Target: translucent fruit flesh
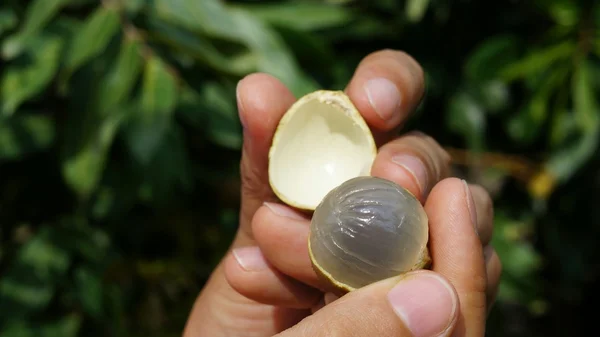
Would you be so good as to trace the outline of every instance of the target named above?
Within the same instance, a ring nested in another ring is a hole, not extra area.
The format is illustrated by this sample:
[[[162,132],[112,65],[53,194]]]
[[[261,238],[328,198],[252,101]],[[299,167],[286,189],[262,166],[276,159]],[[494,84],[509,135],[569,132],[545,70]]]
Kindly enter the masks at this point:
[[[427,248],[428,236],[428,218],[420,202],[405,189],[388,180],[372,177],[357,177],[347,181],[331,191],[318,206],[313,215],[309,240],[309,252],[314,267],[318,274],[336,287],[346,291],[350,291],[380,280],[425,267],[429,264],[430,260]]]

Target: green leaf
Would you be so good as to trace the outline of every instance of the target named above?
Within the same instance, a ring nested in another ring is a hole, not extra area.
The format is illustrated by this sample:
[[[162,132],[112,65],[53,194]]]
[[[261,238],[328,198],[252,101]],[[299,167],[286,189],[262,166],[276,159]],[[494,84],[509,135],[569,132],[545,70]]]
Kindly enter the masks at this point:
[[[177,124],[171,124],[164,134],[155,151],[155,153],[150,163],[145,167],[144,174],[144,183],[141,198],[160,204],[168,203],[172,198],[173,192],[181,188],[188,191],[192,183],[192,174],[191,165],[186,148],[183,133]]]
[[[2,334],[3,337],[76,337],[80,329],[82,322],[82,320],[80,316],[76,314],[68,314],[56,320],[40,324],[37,321],[36,324],[31,324],[24,320],[19,320],[11,322],[3,329]]]
[[[483,150],[483,136],[485,131],[486,125],[485,115],[481,106],[476,102],[472,96],[464,92],[459,92],[452,97],[448,105],[448,110],[446,114],[446,121],[449,128],[453,131],[459,134],[466,139],[469,148],[478,151]]]
[[[85,218],[74,216],[67,216],[60,219],[59,223],[55,227],[54,236],[56,241],[73,257],[84,260],[90,266],[96,266],[102,269],[108,261],[108,258],[111,251],[110,237],[103,230],[92,227]]]
[[[52,145],[55,138],[54,122],[49,118],[41,115],[26,115],[24,114],[4,119],[0,119],[0,160],[9,160],[20,159],[28,155],[36,152],[45,150]]]
[[[152,57],[146,62],[141,96],[139,106],[135,111],[128,121],[127,132],[127,141],[130,149],[137,160],[143,165],[149,163],[152,158],[154,153],[161,142],[163,136],[172,121],[172,116],[178,101],[178,85],[177,80],[166,64],[157,57]]]
[[[193,125],[204,132],[210,140],[219,145],[228,148],[237,150],[241,148],[242,142],[242,133],[236,106],[235,101],[229,98],[235,96],[235,93],[227,90],[221,85],[217,83],[208,83],[201,88],[201,93],[195,92],[192,88],[186,88],[182,93],[181,104],[177,111],[183,116]]]
[[[101,318],[103,311],[103,286],[101,278],[89,269],[82,267],[76,270],[74,276],[78,297],[86,313],[97,319]]]
[[[204,111],[208,114],[208,122],[206,130],[208,137],[216,143],[227,148],[239,150],[242,144],[242,132],[236,105],[231,97],[235,97],[235,94],[227,91],[221,86],[212,84],[208,84],[202,88],[201,98],[210,108]]]
[[[581,9],[578,2],[569,0],[547,0],[539,1],[541,8],[548,12],[549,16],[558,24],[564,26],[572,27],[580,22],[581,14]]]
[[[301,96],[318,88],[317,84],[300,70],[293,56],[281,38],[277,34],[251,15],[241,10],[237,10],[230,13],[237,23],[240,30],[240,34],[257,55],[258,62],[257,66],[259,71],[271,74],[280,80],[297,96]]]
[[[153,18],[149,18],[148,23],[151,28],[150,34],[154,39],[166,44],[174,50],[183,52],[189,55],[195,59],[207,64],[211,68],[224,73],[240,76],[247,74],[256,70],[256,59],[254,53],[250,51],[244,51],[238,54],[228,54],[220,52],[209,40],[199,35],[166,23],[160,21]]]
[[[62,48],[64,43],[62,38],[50,35],[43,35],[36,38],[28,47],[25,54],[7,65],[4,71],[4,75],[0,80],[0,115],[8,116],[13,114],[22,103],[41,92],[50,82],[58,70]]]
[[[115,136],[124,118],[125,112],[123,109],[114,109],[113,114],[95,122],[93,127],[87,135],[85,139],[80,140],[78,148],[75,153],[71,153],[64,159],[62,170],[66,181],[69,186],[74,189],[81,198],[86,199],[95,189],[103,173],[106,162],[106,157]]]
[[[98,109],[101,115],[105,115],[110,114],[111,110],[120,105],[126,103],[140,76],[143,64],[141,54],[141,47],[139,41],[133,40],[127,38],[122,41],[120,50],[115,63],[102,80],[97,91],[97,97],[95,101],[98,105]]]
[[[405,9],[406,15],[409,21],[414,23],[418,22],[422,19],[426,12],[429,5],[430,0],[408,0],[406,2]]]
[[[11,263],[7,271],[0,280],[0,312],[5,313],[10,311],[14,315],[26,315],[42,309],[50,302],[55,290],[55,286],[67,272],[70,262],[70,258],[66,251],[55,243],[52,227],[45,227],[25,244],[19,250],[15,259]]]
[[[575,52],[576,44],[570,40],[544,48],[530,52],[529,54],[520,60],[506,67],[501,73],[502,80],[510,81],[535,75],[552,68],[555,63],[562,61],[567,61],[570,56]]]
[[[521,143],[527,144],[535,140],[548,118],[550,110],[551,98],[555,92],[566,79],[569,73],[569,67],[560,67],[554,69],[548,76],[544,76],[542,81],[533,95],[518,114],[508,121],[508,132],[511,137]]]
[[[128,14],[133,15],[138,13],[144,9],[146,5],[148,0],[127,0],[123,5]]]
[[[17,16],[13,10],[5,8],[0,8],[0,37],[5,32],[10,30],[17,26],[18,20]]]
[[[103,52],[113,36],[119,31],[120,24],[119,15],[115,9],[100,6],[96,10],[86,21],[74,38],[69,48],[64,64],[67,77],[81,66],[92,58]]]
[[[313,3],[295,2],[297,3],[277,4],[254,4],[236,7],[247,11],[253,15],[258,19],[267,23],[291,28],[303,31],[311,31],[347,25],[353,19],[353,15],[347,8],[340,5],[336,5],[317,3]]]
[[[497,79],[500,72],[507,66],[518,59],[518,39],[511,35],[500,35],[488,39],[480,45],[475,50],[466,61],[465,66],[466,76],[472,81],[481,82],[493,80]]]
[[[504,110],[510,106],[511,102],[511,93],[507,84],[498,80],[488,80],[490,81],[478,82],[468,85],[468,92],[485,111],[487,113],[494,114]]]
[[[54,322],[43,325],[35,335],[43,337],[74,337],[78,336],[82,323],[82,319],[79,315],[75,314],[70,314],[62,317],[58,320]]]
[[[583,61],[577,67],[572,79],[572,92],[574,115],[574,119],[580,131],[578,137],[564,146],[561,150],[555,152],[546,164],[547,169],[560,181],[566,181],[582,167],[598,150],[600,130],[600,124],[598,114],[600,114],[599,107],[589,74],[590,68],[589,61]]]
[[[35,0],[27,6],[27,10],[25,16],[24,21],[19,32],[6,39],[2,46],[2,54],[4,58],[11,59],[18,56],[26,47],[35,36],[42,31],[42,30],[69,0]]]
[[[594,80],[591,75],[593,74],[592,65],[587,61],[582,61],[574,73],[572,81],[572,95],[574,104],[576,121],[582,131],[586,133],[597,129],[600,119],[600,112],[597,100],[596,101],[597,94],[593,85]]]
[[[202,1],[188,0],[155,0],[153,3],[155,11],[159,17],[197,32],[207,34],[212,36],[239,42],[243,44],[243,38],[240,33],[240,28],[236,21],[229,13],[227,9],[220,0],[206,0]]]
[[[202,1],[188,0],[157,0],[153,3],[156,15],[168,22],[185,27],[198,33],[239,43],[250,48],[256,59],[257,71],[266,72],[276,77],[289,87],[292,92],[298,96],[317,89],[317,84],[305,75],[299,68],[292,54],[280,37],[268,26],[247,11],[237,8],[227,8],[219,0],[206,0]]]

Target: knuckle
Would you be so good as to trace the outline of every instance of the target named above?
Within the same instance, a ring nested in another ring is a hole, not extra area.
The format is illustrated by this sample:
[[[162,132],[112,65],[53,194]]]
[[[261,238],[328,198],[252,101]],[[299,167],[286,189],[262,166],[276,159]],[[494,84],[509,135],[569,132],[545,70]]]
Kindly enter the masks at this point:
[[[267,188],[268,184],[263,183],[263,178],[262,177],[264,174],[261,169],[255,166],[250,164],[246,159],[242,159],[240,165],[240,172],[241,186],[243,195],[253,197],[263,197],[267,195],[269,189]]]

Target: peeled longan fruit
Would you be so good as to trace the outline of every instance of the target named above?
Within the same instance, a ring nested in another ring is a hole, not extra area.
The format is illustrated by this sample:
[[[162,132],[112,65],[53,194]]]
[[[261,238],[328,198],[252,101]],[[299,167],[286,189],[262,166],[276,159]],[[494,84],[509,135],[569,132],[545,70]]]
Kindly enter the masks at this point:
[[[391,181],[370,176],[370,172],[377,150],[373,136],[366,122],[351,101],[343,92],[320,90],[300,98],[284,115],[278,125],[269,154],[269,182],[274,193],[285,203],[295,208],[313,213],[311,222],[308,246],[311,261],[317,274],[343,294],[377,281],[413,270],[427,268],[432,262],[427,248],[428,238],[428,218],[420,202],[407,190]]]
[[[409,191],[390,181],[374,177],[358,177],[349,180],[331,191],[317,207],[311,221],[309,241],[309,253],[315,272],[341,291],[351,291],[377,281],[402,274],[409,271],[426,267],[430,262],[427,245],[428,239],[428,218],[421,204]]]

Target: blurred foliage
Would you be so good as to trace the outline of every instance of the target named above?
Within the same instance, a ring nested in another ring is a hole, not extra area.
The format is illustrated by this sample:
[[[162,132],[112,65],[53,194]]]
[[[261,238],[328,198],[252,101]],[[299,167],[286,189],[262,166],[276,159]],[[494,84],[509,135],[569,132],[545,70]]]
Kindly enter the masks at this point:
[[[598,279],[599,210],[595,201],[600,185],[598,147],[600,71],[600,4],[593,1],[552,0],[540,1],[443,1],[439,0],[313,1],[124,0],[4,0],[0,6],[0,331],[2,337],[29,336],[178,336],[194,299],[211,270],[227,248],[237,225],[241,131],[236,111],[235,88],[238,79],[254,71],[267,72],[281,79],[298,96],[318,88],[343,89],[361,58],[375,50],[386,48],[406,50],[426,69],[428,91],[424,106],[407,127],[426,131],[440,141],[455,158],[455,173],[485,186],[494,196],[496,217],[494,243],[505,266],[498,302],[490,317],[489,336],[577,336],[593,325],[579,309],[596,302],[600,293],[593,286]]]

